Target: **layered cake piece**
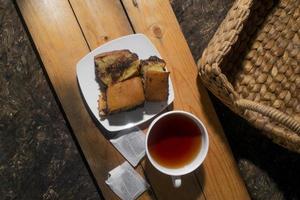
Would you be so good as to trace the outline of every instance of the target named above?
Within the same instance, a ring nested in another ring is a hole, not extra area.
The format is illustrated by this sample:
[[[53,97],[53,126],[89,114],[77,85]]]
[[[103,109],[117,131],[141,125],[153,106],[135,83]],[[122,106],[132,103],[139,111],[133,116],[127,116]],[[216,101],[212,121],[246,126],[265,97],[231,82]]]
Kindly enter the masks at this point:
[[[142,60],[141,61],[141,73],[144,79],[144,81],[145,97],[147,101],[163,101],[167,100],[168,96],[168,84],[169,72],[166,71],[165,66],[166,65],[165,61],[155,56],[152,56],[148,58],[150,59]]]
[[[133,77],[133,78],[108,86],[108,87],[105,93],[101,94],[101,95],[98,102],[99,103],[99,107],[100,115],[106,115],[133,108],[144,103],[145,99],[142,81],[140,77]]]
[[[97,80],[102,82],[103,84],[107,86],[127,79],[131,77],[139,75],[139,62],[140,62],[138,57],[137,54],[133,53],[128,50],[115,50],[117,51],[106,52],[98,55],[94,58],[96,69],[95,67]]]
[[[121,111],[127,110],[135,107],[144,103],[145,100],[143,87],[142,80],[139,76],[140,69],[138,56],[128,50],[118,50],[100,54],[95,57],[96,76],[98,81],[104,85],[100,93],[98,103],[98,108],[100,116],[104,116]]]
[[[104,117],[110,114],[132,109],[142,104],[146,101],[153,101],[157,102],[162,101],[166,101],[168,97],[168,87],[169,72],[166,71],[165,65],[166,65],[165,61],[155,56],[152,56],[145,60],[139,60],[138,55],[127,50],[119,50],[115,51],[107,52],[95,56],[95,69],[96,77],[101,87],[98,103],[99,116]]]

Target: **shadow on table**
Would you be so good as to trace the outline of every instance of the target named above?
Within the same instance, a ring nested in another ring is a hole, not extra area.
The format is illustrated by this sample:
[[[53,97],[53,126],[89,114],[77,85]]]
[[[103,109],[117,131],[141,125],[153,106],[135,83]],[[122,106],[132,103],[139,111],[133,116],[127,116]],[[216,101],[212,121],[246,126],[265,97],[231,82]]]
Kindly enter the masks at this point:
[[[173,102],[168,105],[166,104],[168,103],[161,103],[157,104],[157,103],[146,102],[145,104],[145,108],[140,108],[142,107],[135,108],[136,112],[131,112],[131,114],[129,118],[126,114],[126,112],[118,113],[115,114],[107,117],[108,120],[110,125],[116,125],[123,126],[129,123],[136,122],[137,122],[143,119],[143,114],[145,111],[148,115],[157,113],[153,118],[144,122],[139,125],[138,124],[138,129],[144,130],[147,129],[150,124],[156,117],[165,112],[173,110]],[[137,129],[137,127],[135,126],[131,128],[127,128],[123,130],[111,132],[105,129],[99,122],[92,112],[85,99],[79,85],[78,79],[76,79],[77,84],[82,100],[87,111],[95,124],[101,132],[106,139],[109,140],[113,138],[121,136],[130,132]],[[160,112],[159,112],[165,105],[166,107]]]
[[[218,122],[219,120],[217,113],[215,111],[213,103],[212,103],[209,95],[209,91],[208,93],[207,90],[201,82],[201,79],[198,75],[197,78],[197,82],[198,92],[200,93],[199,102],[201,102],[203,113],[204,111],[207,120],[206,123],[209,124],[214,124],[214,126],[209,126],[210,130],[219,135],[214,135],[222,138],[218,141],[226,143],[227,141],[227,140],[224,134],[221,134],[223,129],[221,125],[222,124]],[[208,132],[210,132],[209,129]]]
[[[202,188],[199,184],[199,179],[198,181],[197,177],[201,177],[203,184],[205,181],[205,177],[203,177],[203,171],[202,167],[194,173],[192,173],[182,176],[182,184],[180,188],[174,188],[173,184],[172,183],[171,177],[162,173],[155,169],[147,158],[146,158],[143,163],[144,169],[145,170],[148,181],[151,185],[157,198],[157,199],[172,200],[178,200],[187,199],[191,200],[198,199],[203,195],[203,199],[205,197],[204,196],[202,192]]]

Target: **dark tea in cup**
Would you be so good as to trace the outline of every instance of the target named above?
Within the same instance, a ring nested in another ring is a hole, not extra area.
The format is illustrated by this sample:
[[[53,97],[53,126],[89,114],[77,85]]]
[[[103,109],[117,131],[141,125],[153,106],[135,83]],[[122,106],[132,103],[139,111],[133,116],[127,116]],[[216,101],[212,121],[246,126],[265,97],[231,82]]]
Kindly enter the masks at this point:
[[[162,118],[156,123],[154,125],[151,130],[151,135],[148,140],[148,149],[150,154],[155,161],[162,166],[169,168],[179,168],[184,166],[194,160],[198,154],[201,148],[201,131],[198,125],[193,119],[177,113],[173,113],[175,114],[167,115]]]
[[[181,176],[191,172],[198,168],[203,163],[208,151],[209,142],[207,130],[202,122],[197,117],[190,113],[183,111],[171,111],[163,114],[153,120],[148,129],[146,139],[146,155],[151,163],[158,171],[171,176],[174,187],[181,187]]]

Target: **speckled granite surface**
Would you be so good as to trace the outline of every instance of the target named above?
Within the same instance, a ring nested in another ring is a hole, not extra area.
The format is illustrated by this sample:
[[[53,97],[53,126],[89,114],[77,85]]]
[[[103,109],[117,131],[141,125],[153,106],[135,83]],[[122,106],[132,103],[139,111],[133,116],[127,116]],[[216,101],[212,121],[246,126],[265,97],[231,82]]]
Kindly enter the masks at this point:
[[[100,199],[95,186],[81,157],[50,89],[43,73],[42,69],[14,6],[10,0],[0,0],[0,111],[0,199],[22,199],[26,200],[43,199]]]
[[[44,73],[13,4],[10,0],[0,0],[0,133],[0,199],[101,199],[83,160],[78,151],[71,134],[61,113],[46,80]],[[300,199],[300,155],[289,152],[259,135],[259,131],[253,128],[240,118],[230,111],[212,96],[215,107],[231,146],[243,178],[253,199]],[[195,59],[199,57],[232,3],[232,0],[172,0],[172,5],[185,36],[190,46]]]

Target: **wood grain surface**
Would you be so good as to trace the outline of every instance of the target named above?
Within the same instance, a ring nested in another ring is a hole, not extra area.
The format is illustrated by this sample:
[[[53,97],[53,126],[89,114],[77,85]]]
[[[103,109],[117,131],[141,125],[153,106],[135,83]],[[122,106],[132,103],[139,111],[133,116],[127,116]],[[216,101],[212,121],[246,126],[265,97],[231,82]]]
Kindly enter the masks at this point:
[[[99,130],[87,111],[79,91],[76,78],[76,63],[90,51],[82,34],[68,0],[53,0],[49,1],[31,0],[19,0],[17,2],[24,19],[34,41],[48,75],[65,112],[69,122],[90,167],[105,198],[109,199],[113,199],[117,198],[105,183],[109,171],[116,167],[124,161],[123,157],[117,152]],[[148,193],[144,193],[141,199],[150,199]]]
[[[174,108],[191,112],[200,118],[204,123],[208,131],[210,139],[210,147],[208,155],[202,168],[195,174],[203,186],[204,193],[207,198],[224,199],[249,199],[248,194],[240,176],[229,146],[210,100],[206,91],[202,85],[197,83],[197,68],[193,58],[176,19],[169,2],[164,0],[154,1],[137,1],[137,4],[133,4],[131,0],[122,0],[130,20],[135,31],[143,33],[148,36],[158,49],[162,56],[167,61],[167,66],[171,73],[171,77],[174,84],[175,95]]]
[[[92,50],[104,43],[115,38],[134,33],[127,18],[124,10],[120,1],[118,0],[84,0],[86,1],[78,0],[69,0],[72,7],[86,39],[88,44]]]
[[[114,8],[115,12],[102,13],[98,10],[110,10],[111,5],[106,5],[105,1],[88,0],[84,2],[80,0],[71,0],[70,2],[80,25],[82,29],[83,33],[89,33],[85,35],[86,40],[89,45],[93,49],[99,46],[99,44],[103,43],[103,37],[96,37],[93,35],[100,35],[104,32],[106,33],[107,41],[124,35],[132,34],[134,33],[130,25],[123,9],[119,11],[115,9],[121,5],[121,1],[113,1],[117,4]],[[185,177],[185,185],[179,189],[175,189],[172,184],[171,178],[167,176],[157,172],[154,168],[149,165],[148,161],[143,162],[144,169],[146,169],[147,176],[149,181],[152,186],[153,191],[155,195],[159,199],[196,199],[197,196],[203,198],[201,187],[197,181],[196,181],[194,176],[189,176]],[[101,28],[97,28],[101,22],[101,18],[103,22],[106,19],[112,19],[124,21],[125,18],[127,22],[123,24],[123,30],[118,32],[119,27],[114,27],[106,25],[101,26]],[[95,24],[98,23],[97,26],[88,26],[85,24]],[[161,187],[161,183],[165,182],[164,187]],[[143,173],[139,170],[140,174]],[[146,132],[146,128],[144,131]],[[107,34],[112,33],[114,34]]]
[[[85,1],[73,0],[54,0],[50,1],[28,0],[18,0],[17,2],[23,16],[41,57],[48,75],[65,112],[76,137],[103,194],[108,199],[117,198],[104,183],[109,171],[124,161],[120,155],[111,145],[101,133],[87,111],[82,100],[76,80],[75,64],[88,52],[104,42],[122,35],[133,33],[120,1],[109,2],[92,0]],[[174,109],[186,110],[198,116],[204,123],[208,130],[210,138],[210,147],[208,156],[203,165],[199,170],[183,178],[183,187],[176,191],[172,186],[170,178],[159,173],[145,160],[142,165],[158,199],[248,199],[248,194],[240,177],[229,147],[206,91],[197,80],[197,68],[168,1],[140,1],[122,0],[123,4],[135,31],[146,34],[156,46],[167,63],[174,86],[175,94]],[[146,199],[155,197],[146,192],[141,198]],[[141,167],[137,170],[142,173]],[[201,185],[204,191],[203,196]]]

